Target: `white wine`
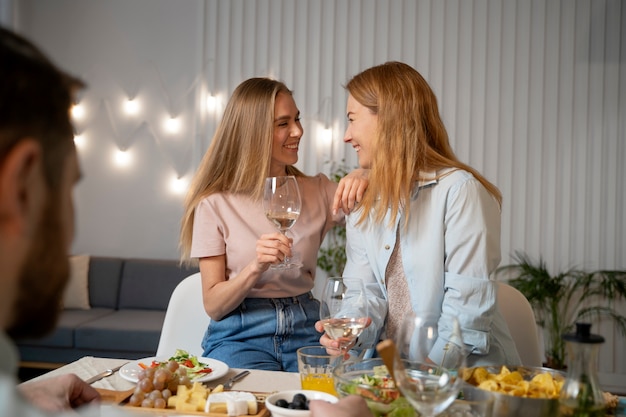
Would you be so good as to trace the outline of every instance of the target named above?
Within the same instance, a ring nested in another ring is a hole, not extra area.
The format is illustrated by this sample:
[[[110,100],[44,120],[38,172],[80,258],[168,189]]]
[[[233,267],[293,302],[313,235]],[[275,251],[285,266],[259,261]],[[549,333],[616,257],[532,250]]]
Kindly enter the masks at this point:
[[[299,212],[279,212],[267,211],[266,216],[269,220],[273,222],[279,230],[284,231],[290,229],[295,223],[299,215]]]
[[[362,333],[365,328],[366,319],[362,318],[335,318],[331,319],[322,320],[325,332],[334,340],[351,341],[357,338]]]

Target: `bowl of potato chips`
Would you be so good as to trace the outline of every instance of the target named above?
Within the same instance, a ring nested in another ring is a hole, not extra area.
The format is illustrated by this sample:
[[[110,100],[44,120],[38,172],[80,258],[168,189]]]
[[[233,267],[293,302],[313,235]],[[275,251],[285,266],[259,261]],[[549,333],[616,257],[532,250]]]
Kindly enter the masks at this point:
[[[463,375],[466,385],[463,389],[469,393],[474,389],[490,391],[494,394],[495,398],[493,413],[493,417],[510,417],[525,416],[544,417],[558,415],[560,391],[565,381],[566,376],[564,372],[542,367],[508,366],[470,367],[464,370]]]

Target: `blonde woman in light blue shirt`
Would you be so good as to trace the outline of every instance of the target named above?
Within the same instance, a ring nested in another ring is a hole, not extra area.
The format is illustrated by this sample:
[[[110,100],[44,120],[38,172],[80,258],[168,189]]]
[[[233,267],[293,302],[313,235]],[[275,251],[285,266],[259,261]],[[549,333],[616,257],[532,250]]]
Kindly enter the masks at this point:
[[[439,114],[436,97],[423,77],[409,65],[397,62],[389,62],[364,71],[351,79],[346,85],[349,95],[347,103],[348,126],[343,140],[357,150],[360,168],[370,168],[369,187],[357,210],[347,219],[347,263],[343,275],[361,277],[371,286],[384,295],[370,314],[374,324],[359,338],[358,347],[373,347],[383,330],[383,336],[392,338],[402,318],[410,311],[433,311],[440,315],[440,324],[449,323],[449,318],[455,316],[459,319],[467,349],[469,366],[496,364],[520,365],[520,359],[504,319],[497,307],[497,284],[489,278],[500,261],[500,235],[501,195],[498,189],[475,170],[457,159],[450,146],[446,130]],[[321,343],[330,348],[338,347],[328,337],[322,336]]]

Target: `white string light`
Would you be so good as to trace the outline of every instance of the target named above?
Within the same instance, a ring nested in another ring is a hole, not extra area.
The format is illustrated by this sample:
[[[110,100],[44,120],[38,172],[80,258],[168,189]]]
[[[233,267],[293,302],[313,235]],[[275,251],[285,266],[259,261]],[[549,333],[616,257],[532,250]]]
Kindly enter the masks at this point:
[[[170,181],[169,186],[170,190],[173,194],[180,195],[186,192],[188,185],[188,181],[185,177],[180,178],[175,176]]]
[[[128,115],[133,116],[139,114],[140,108],[140,104],[138,100],[136,99],[130,99],[130,98],[124,102],[124,112]]]
[[[321,130],[321,137],[322,141],[325,146],[330,146],[333,136],[332,128],[328,127]]]
[[[130,164],[132,160],[130,153],[126,150],[117,150],[114,155],[114,160],[117,166],[124,167],[130,165]]]
[[[77,120],[80,120],[84,118],[85,114],[85,109],[83,105],[79,103],[76,104],[71,107],[71,113],[73,118]]]
[[[85,134],[78,134],[74,135],[74,143],[76,147],[80,149],[84,149],[86,145],[86,141],[84,135]]]
[[[171,118],[167,118],[164,122],[164,127],[167,132],[172,133],[178,133],[180,130],[181,126],[181,122],[179,118],[173,117],[169,117]]]
[[[209,95],[206,100],[206,108],[208,112],[214,112],[217,110],[218,104],[218,99],[217,97],[213,95]]]

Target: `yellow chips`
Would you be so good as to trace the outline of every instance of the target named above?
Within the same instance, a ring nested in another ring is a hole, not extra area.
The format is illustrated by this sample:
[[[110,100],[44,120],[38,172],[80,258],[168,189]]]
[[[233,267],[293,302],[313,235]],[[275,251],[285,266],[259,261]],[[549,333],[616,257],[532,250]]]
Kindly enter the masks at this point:
[[[556,379],[548,372],[542,372],[535,375],[529,380],[525,379],[523,375],[518,371],[512,371],[503,365],[498,374],[488,372],[487,368],[479,367],[466,369],[463,373],[463,378],[466,382],[485,390],[517,396],[519,397],[534,398],[555,399],[559,397],[560,391],[564,381],[562,378]]]

